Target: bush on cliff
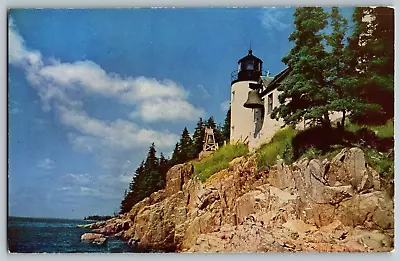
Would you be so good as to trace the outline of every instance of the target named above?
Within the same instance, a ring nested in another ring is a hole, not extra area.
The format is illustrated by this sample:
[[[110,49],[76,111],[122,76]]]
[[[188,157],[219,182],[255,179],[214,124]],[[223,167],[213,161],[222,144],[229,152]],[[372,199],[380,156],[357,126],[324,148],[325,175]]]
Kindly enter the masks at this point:
[[[261,146],[256,152],[257,158],[257,169],[260,170],[265,169],[275,163],[279,157],[285,160],[286,163],[289,163],[293,161],[293,151],[292,140],[296,135],[298,131],[291,127],[285,127],[284,129],[278,130],[272,138],[270,142]]]
[[[228,168],[229,164],[234,158],[242,156],[248,154],[248,146],[242,143],[238,143],[236,144],[227,144],[221,147],[210,156],[198,162],[194,162],[194,176],[198,178],[203,182],[209,178],[210,176],[219,171]]]
[[[389,138],[394,136],[394,119],[392,118],[385,123],[387,124],[374,126],[368,125],[362,125],[350,122],[351,121],[346,121],[345,128],[347,130],[354,133],[361,131],[362,129],[366,129],[375,133],[376,137],[381,138]]]
[[[299,157],[311,159],[314,158],[323,158],[332,159],[342,149],[346,147],[359,147],[364,151],[366,159],[369,165],[376,169],[383,178],[389,178],[393,177],[394,171],[394,121],[391,119],[382,125],[360,125],[347,120],[343,131],[339,128],[332,128],[328,131],[317,127],[300,132],[295,138],[293,147]]]

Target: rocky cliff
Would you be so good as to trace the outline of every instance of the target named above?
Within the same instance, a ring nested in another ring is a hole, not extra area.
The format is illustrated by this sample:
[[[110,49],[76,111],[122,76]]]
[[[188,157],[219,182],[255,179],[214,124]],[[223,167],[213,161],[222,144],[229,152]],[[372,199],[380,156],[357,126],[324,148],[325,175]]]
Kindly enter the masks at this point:
[[[153,194],[134,206],[130,212],[119,217],[90,225],[94,232],[121,237],[140,250],[153,249],[182,252],[270,252],[315,251],[321,252],[332,251],[337,252],[348,251],[352,252],[389,251],[393,250],[394,226],[394,206],[392,198],[385,189],[385,185],[376,171],[366,164],[363,151],[357,147],[343,150],[331,161],[314,159],[310,160],[303,159],[291,165],[285,165],[281,160],[267,172],[256,172],[255,156],[235,158],[230,164],[229,168],[214,174],[203,184],[192,177],[194,166],[188,163],[174,166],[168,171],[166,188]]]

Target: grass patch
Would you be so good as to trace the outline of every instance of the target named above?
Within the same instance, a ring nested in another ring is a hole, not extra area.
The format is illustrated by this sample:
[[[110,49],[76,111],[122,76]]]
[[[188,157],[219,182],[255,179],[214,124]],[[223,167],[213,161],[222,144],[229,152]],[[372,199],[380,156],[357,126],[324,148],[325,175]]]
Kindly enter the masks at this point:
[[[323,155],[323,157],[329,159],[327,160],[331,160],[341,152],[344,147],[345,146],[337,145],[339,146],[334,146],[331,151],[330,151]]]
[[[310,160],[311,159],[315,159],[321,157],[323,154],[324,153],[320,150],[314,147],[310,147],[312,148],[308,148],[301,156],[301,158],[306,158]]]
[[[351,132],[356,133],[362,130],[362,129],[366,129],[375,133],[376,137],[381,138],[386,138],[393,137],[394,135],[394,119],[391,119],[387,121],[385,125],[372,126],[366,125],[361,125],[353,123],[347,120],[345,124],[345,129]]]
[[[296,135],[298,131],[291,127],[286,127],[278,131],[277,131],[269,143],[263,145],[256,151],[257,155],[257,169],[260,170],[265,169],[270,166],[276,163],[277,159],[280,158],[284,159],[286,163],[291,163],[293,160],[293,153],[292,140]]]
[[[375,149],[364,149],[364,151],[366,158],[367,163],[375,169],[381,176],[382,177],[389,178],[393,178],[394,176],[394,155],[393,151],[392,151],[385,153],[380,152]]]
[[[235,144],[227,144],[221,147],[210,156],[198,162],[194,162],[194,176],[198,178],[200,181],[205,182],[209,177],[215,173],[224,169],[228,168],[230,161],[237,157],[243,156],[249,153],[248,146],[242,143]]]
[[[341,150],[346,146],[340,145],[333,145],[335,146],[331,146],[329,151],[325,152],[322,151],[317,148],[313,147],[308,148],[301,156],[301,158],[307,158],[308,160],[315,159],[321,159],[321,160],[325,159],[332,160],[335,156],[341,152]]]

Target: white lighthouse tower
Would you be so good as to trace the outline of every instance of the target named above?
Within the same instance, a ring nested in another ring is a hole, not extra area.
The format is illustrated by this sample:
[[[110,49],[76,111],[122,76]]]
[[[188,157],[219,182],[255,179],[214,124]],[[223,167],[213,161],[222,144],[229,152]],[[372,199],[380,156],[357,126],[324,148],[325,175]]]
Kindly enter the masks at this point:
[[[248,98],[256,91],[248,89],[251,84],[257,84],[262,74],[262,60],[254,56],[251,49],[250,49],[247,56],[243,57],[238,62],[238,70],[232,73],[231,78],[231,129],[230,140],[231,142],[238,141],[249,141],[254,131],[256,122],[255,121],[259,114],[263,112],[263,110],[258,108],[259,107],[263,108],[263,104],[260,99],[258,104],[247,106]]]

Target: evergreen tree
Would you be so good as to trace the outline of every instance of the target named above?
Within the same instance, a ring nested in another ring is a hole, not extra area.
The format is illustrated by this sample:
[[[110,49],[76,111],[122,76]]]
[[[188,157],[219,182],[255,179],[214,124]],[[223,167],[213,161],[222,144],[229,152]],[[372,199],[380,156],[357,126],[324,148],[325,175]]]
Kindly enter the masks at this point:
[[[344,85],[343,78],[347,74],[348,63],[345,54],[345,36],[348,29],[348,24],[346,19],[339,13],[339,9],[337,7],[333,7],[330,15],[332,32],[331,35],[327,35],[327,42],[331,49],[326,60],[326,61],[329,66],[326,71],[326,76],[328,80],[327,84],[332,89],[332,97],[330,98],[329,109],[332,111],[337,111],[342,112],[342,122],[341,127],[344,127],[344,123],[346,118],[346,114],[348,111],[352,111],[358,106],[362,105],[355,98],[348,86]]]
[[[366,7],[357,7],[353,14],[353,20],[355,27],[352,35],[348,40],[349,43],[346,49],[346,53],[349,67],[346,76],[343,80],[343,85],[352,88],[357,98],[364,102],[365,106],[360,110],[354,111],[353,119],[366,123],[383,123],[388,119],[394,117],[394,12],[392,8],[384,7],[378,7],[374,8]]]
[[[156,154],[155,144],[153,142],[150,147],[148,152],[147,157],[144,163],[144,171],[147,172],[154,170],[157,170],[158,168],[159,163]]]
[[[328,102],[332,96],[332,91],[327,86],[327,80],[325,74],[327,67],[327,61],[328,55],[323,44],[325,36],[322,32],[325,27],[328,23],[326,14],[321,7],[305,7],[301,8],[297,8],[294,14],[295,18],[295,29],[290,35],[289,40],[294,43],[294,47],[290,51],[288,55],[281,60],[292,69],[291,76],[277,89],[283,92],[278,96],[281,105],[273,110],[272,118],[282,118],[286,124],[290,124],[297,123],[303,119],[310,119],[315,121],[319,121],[326,127],[330,127],[329,110]]]
[[[214,129],[214,135],[216,143],[220,144],[219,145],[219,146],[223,145],[224,141],[223,135],[222,134],[223,126],[220,124],[219,123],[216,129]]]
[[[120,213],[124,213],[129,212],[134,205],[140,201],[147,197],[152,193],[161,189],[165,187],[165,176],[164,172],[168,170],[167,163],[168,159],[167,161],[162,153],[160,161],[156,156],[156,151],[154,143],[152,143],[149,149],[146,160],[142,162],[138,168],[136,169],[135,174],[129,186],[129,190],[124,199],[122,200]],[[159,165],[162,163],[162,166]]]
[[[131,182],[129,185],[129,191],[125,191],[125,196],[121,203],[120,211],[121,215],[123,213],[129,212],[134,205],[143,198],[144,192],[145,191],[140,190],[140,185],[142,182],[144,175],[144,162],[142,161],[141,165],[136,169],[134,177],[133,177]]]
[[[171,165],[174,165],[182,163],[180,161],[179,163],[179,158],[180,152],[179,148],[180,146],[179,142],[177,142],[174,149],[171,159]]]
[[[193,142],[188,131],[186,127],[185,127],[182,133],[181,138],[179,142],[179,162],[181,163],[185,162],[194,157]]]
[[[213,129],[216,129],[216,125],[214,119],[214,117],[212,116],[206,121],[205,126],[205,127]]]
[[[156,156],[156,151],[154,143],[152,143],[149,149],[149,151],[146,159],[144,165],[144,170],[145,174],[146,182],[145,181],[147,187],[146,192],[146,196],[148,196],[153,192],[163,188],[161,187],[163,178],[160,174],[159,171],[159,161],[157,157]]]
[[[168,171],[171,166],[170,165],[170,161],[167,159],[165,157],[163,153],[160,154],[159,167],[159,172],[163,178],[162,187],[165,187],[166,181],[166,175]]]
[[[205,132],[205,125],[202,119],[203,118],[200,118],[195,129],[193,136],[193,143],[195,156],[196,158],[203,149],[203,144]]]
[[[230,106],[227,112],[226,117],[224,121],[224,126],[223,124],[222,130],[221,132],[223,141],[225,141],[229,142],[230,138],[230,132],[231,124],[230,126],[231,116],[231,108]]]

